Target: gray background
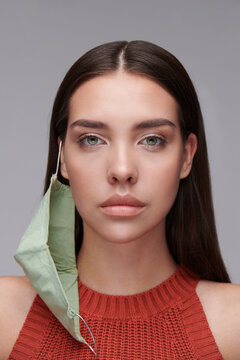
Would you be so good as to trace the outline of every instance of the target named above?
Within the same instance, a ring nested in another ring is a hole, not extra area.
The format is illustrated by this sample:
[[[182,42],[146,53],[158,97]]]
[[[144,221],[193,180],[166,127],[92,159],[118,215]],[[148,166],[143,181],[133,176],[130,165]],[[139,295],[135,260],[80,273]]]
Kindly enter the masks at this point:
[[[1,125],[0,156],[1,182],[0,271],[1,275],[20,275],[24,273],[13,258],[17,245],[41,199],[47,158],[48,130],[52,104],[58,87],[67,70],[77,58],[90,49],[105,42],[117,40],[145,40],[153,42],[172,52],[183,64],[189,73],[197,90],[204,115],[210,162],[215,213],[220,245],[225,263],[233,282],[240,283],[240,270],[239,257],[240,249],[239,206],[240,200],[239,185],[240,181],[239,146],[240,127],[239,114],[240,72],[240,0],[171,0],[161,1],[123,0],[119,1],[109,0],[67,0],[40,0],[0,1],[0,117]]]

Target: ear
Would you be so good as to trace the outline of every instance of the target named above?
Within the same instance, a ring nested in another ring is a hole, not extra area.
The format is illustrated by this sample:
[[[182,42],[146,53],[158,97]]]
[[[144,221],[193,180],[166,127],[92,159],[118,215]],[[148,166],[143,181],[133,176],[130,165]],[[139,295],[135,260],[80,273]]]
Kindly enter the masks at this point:
[[[62,143],[60,157],[60,165],[61,163],[60,169],[61,175],[66,179],[68,179],[68,174],[65,161],[64,152],[64,143]],[[61,140],[59,136],[58,138],[58,148]]]
[[[183,160],[182,166],[180,174],[180,179],[186,178],[189,174],[191,170],[192,166],[193,159],[197,149],[197,137],[194,133],[190,133],[184,145],[184,149]]]

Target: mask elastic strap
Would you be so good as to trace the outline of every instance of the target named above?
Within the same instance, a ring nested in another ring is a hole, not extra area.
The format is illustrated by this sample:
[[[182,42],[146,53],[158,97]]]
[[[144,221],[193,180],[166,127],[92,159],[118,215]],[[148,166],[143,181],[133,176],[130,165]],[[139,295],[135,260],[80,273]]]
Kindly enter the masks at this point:
[[[95,351],[93,349],[85,340],[85,343],[90,349],[94,354],[97,358],[98,354],[97,356],[97,349],[95,340],[93,335],[90,329],[90,328],[87,323],[83,318],[82,316],[76,313],[74,314],[76,315],[80,318],[81,318],[84,323],[89,331],[92,337],[94,343]]]
[[[62,140],[61,139],[59,146],[58,154],[57,161],[56,171],[54,175],[55,175],[56,178],[58,174],[60,160],[60,156],[62,144]]]
[[[97,349],[95,340],[93,335],[90,329],[90,328],[82,316],[76,313],[75,313],[84,323],[89,331],[92,337],[94,343],[95,351],[94,350],[85,340],[85,343],[90,349],[94,354],[97,358]],[[57,161],[56,171],[54,175],[55,175],[55,179],[57,176],[59,168],[60,158],[62,144],[62,140],[61,139],[59,146]]]

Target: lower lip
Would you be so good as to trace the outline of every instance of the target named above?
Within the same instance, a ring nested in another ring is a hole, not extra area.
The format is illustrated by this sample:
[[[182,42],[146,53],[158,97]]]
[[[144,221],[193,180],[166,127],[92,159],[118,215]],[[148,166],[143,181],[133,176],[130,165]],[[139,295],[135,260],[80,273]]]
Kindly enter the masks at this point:
[[[101,211],[102,210],[104,214],[111,216],[124,217],[129,217],[137,215],[143,211],[145,206],[138,207],[134,206],[120,205],[113,205],[115,206],[111,206],[101,207]]]

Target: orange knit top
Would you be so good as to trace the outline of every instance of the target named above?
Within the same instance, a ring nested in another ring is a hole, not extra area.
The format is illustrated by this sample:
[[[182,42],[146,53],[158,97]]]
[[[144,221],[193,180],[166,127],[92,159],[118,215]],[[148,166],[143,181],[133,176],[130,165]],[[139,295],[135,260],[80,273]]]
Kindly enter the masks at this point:
[[[223,360],[207,321],[203,308],[195,290],[199,277],[182,264],[181,264],[173,275],[152,289],[134,295],[122,296],[117,296],[102,294],[90,289],[79,280],[80,315],[84,318],[91,330],[95,339],[98,353],[97,359],[108,360],[150,360],[187,359]],[[38,295],[37,295],[26,318],[25,322],[9,357],[12,360],[64,360],[96,359],[93,353],[86,344],[79,342],[73,338],[50,311]],[[91,336],[85,324],[80,319],[80,327],[81,335],[94,348]]]

